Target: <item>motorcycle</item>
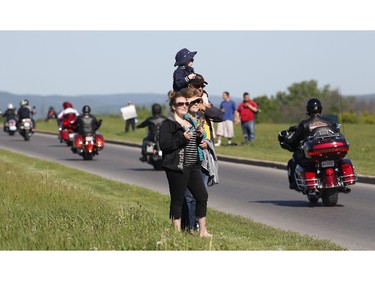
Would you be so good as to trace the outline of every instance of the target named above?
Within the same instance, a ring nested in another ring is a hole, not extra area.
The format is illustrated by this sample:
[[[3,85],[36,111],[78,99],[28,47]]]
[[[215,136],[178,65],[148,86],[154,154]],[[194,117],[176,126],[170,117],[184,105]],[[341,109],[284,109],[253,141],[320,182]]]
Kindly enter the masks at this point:
[[[15,119],[9,119],[9,120],[5,122],[4,126],[4,130],[6,133],[7,131],[10,136],[13,136],[17,130],[17,123]]]
[[[147,163],[153,166],[155,170],[162,170],[162,152],[160,148],[159,143],[158,141],[153,142],[151,141],[147,141],[146,144],[146,151]]]
[[[348,194],[351,190],[349,186],[354,185],[358,180],[357,174],[354,171],[354,167],[350,159],[345,157],[349,150],[349,144],[341,133],[334,132],[331,130],[322,130],[315,133],[305,141],[302,141],[300,145],[297,149],[300,149],[304,156],[303,161],[296,165],[294,174],[291,174],[290,165],[288,165],[289,169],[288,174],[296,179],[292,186],[297,192],[301,192],[306,195],[310,203],[316,204],[321,197],[324,206],[336,206],[338,199],[338,193]],[[288,130],[279,132],[279,141],[282,148],[293,152],[294,150],[287,144],[283,141],[293,129],[292,127]]]
[[[24,118],[26,119],[22,119],[19,126],[19,132],[23,137],[25,141],[29,141],[30,138],[32,134],[32,130],[33,124],[31,119],[29,118]]]
[[[104,147],[104,139],[102,135],[100,134],[88,135],[84,136],[79,134],[74,135],[74,140],[72,150],[73,152],[77,153],[82,156],[84,160],[92,160],[94,156],[94,155],[98,155],[100,150],[101,151]]]
[[[74,114],[67,114],[65,115],[64,115],[61,121],[61,126],[59,129],[59,135],[60,143],[65,142],[67,146],[72,146],[74,141],[75,132],[74,131],[74,124],[76,120],[76,115]]]

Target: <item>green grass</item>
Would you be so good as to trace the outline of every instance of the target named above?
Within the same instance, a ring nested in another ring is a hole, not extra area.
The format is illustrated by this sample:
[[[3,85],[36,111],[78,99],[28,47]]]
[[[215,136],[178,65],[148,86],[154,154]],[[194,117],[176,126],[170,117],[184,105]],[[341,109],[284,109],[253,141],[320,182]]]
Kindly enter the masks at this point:
[[[0,150],[0,250],[214,250],[346,250],[330,242],[292,232],[279,230],[244,218],[209,209],[207,218],[209,230],[215,235],[212,239],[204,239],[185,233],[177,233],[168,218],[169,208],[169,197],[140,187],[109,180],[55,163],[30,158],[4,150]]]
[[[289,127],[291,124],[256,124],[256,141],[247,146],[223,146],[215,148],[217,153],[223,155],[234,156],[261,160],[281,162],[286,163],[291,156],[291,153],[281,148],[277,140],[278,132]],[[375,149],[374,145],[375,133],[375,125],[371,124],[347,124],[342,127],[342,131],[347,139],[350,143],[350,150],[348,154],[352,161],[355,167],[355,171],[360,174],[375,176]],[[125,141],[135,143],[140,143],[147,133],[147,129],[138,129],[134,132],[124,133],[124,122],[120,116],[112,115],[108,116],[102,116],[103,124],[100,130],[106,140],[114,140]],[[40,121],[36,124],[38,129],[54,132],[58,132],[56,122],[49,122]],[[236,124],[234,142],[241,144],[243,141],[241,127]],[[142,111],[139,118],[141,122],[147,117],[149,113]],[[223,139],[223,143],[226,144],[226,139]]]

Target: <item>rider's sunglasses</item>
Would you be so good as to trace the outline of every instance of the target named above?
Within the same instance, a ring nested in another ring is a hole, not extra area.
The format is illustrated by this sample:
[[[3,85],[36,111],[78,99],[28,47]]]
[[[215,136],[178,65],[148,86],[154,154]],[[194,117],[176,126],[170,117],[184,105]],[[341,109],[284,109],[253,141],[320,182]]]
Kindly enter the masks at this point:
[[[203,103],[203,100],[201,98],[197,98],[199,99],[196,99],[190,102],[190,106],[197,105],[195,104]]]
[[[174,104],[178,107],[186,106],[187,108],[189,106],[189,102],[178,102]]]

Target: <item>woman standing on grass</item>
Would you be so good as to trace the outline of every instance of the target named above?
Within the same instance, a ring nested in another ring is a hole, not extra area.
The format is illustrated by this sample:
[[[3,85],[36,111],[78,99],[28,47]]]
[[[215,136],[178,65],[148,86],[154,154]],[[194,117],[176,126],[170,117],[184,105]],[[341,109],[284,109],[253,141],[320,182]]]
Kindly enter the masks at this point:
[[[188,110],[189,103],[182,93],[170,92],[169,95],[171,114],[168,119],[164,121],[160,129],[160,147],[163,153],[163,167],[166,172],[169,185],[171,199],[170,208],[170,216],[176,229],[181,232],[181,219],[184,194],[187,187],[196,199],[196,217],[198,218],[199,230],[200,237],[211,237],[206,228],[206,217],[208,194],[201,175],[201,164],[198,153],[198,146],[202,139],[203,133],[203,129],[195,130],[193,125],[187,120],[184,117]]]

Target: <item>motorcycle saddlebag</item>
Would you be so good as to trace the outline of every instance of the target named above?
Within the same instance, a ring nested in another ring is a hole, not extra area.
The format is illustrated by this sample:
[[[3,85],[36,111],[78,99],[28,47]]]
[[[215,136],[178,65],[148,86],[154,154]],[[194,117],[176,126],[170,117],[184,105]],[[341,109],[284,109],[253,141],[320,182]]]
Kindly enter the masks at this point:
[[[95,137],[95,143],[98,149],[103,149],[104,147],[104,139],[102,135],[100,134],[96,134]]]
[[[77,148],[82,148],[83,144],[83,136],[78,134],[76,134],[74,138],[74,147]]]

